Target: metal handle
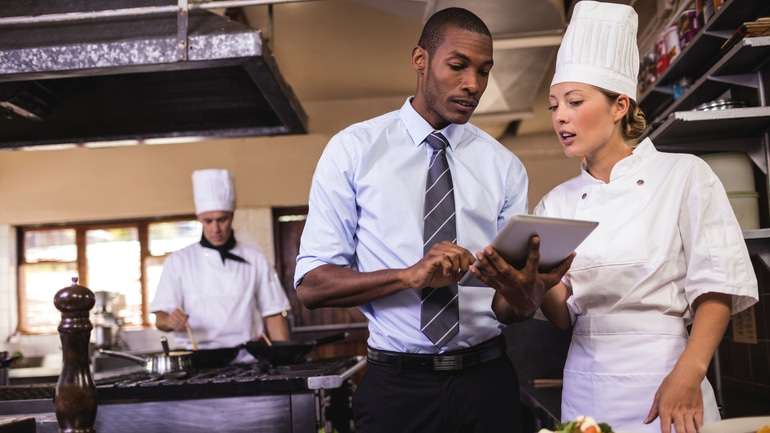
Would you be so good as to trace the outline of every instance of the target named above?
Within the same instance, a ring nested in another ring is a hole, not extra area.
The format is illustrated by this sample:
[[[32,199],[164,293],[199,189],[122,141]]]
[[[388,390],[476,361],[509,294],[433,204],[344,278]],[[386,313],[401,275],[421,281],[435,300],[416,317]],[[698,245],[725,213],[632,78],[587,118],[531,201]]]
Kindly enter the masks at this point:
[[[141,357],[134,355],[122,352],[115,351],[103,349],[99,349],[98,352],[105,355],[118,357],[134,361],[142,365],[146,365],[147,360]]]
[[[169,356],[170,351],[168,342],[166,337],[165,336],[161,336],[160,338],[163,351],[166,356]]]
[[[346,340],[349,336],[349,332],[340,332],[342,333],[337,333],[319,338],[314,341],[315,345],[321,345],[330,343],[338,341]]]

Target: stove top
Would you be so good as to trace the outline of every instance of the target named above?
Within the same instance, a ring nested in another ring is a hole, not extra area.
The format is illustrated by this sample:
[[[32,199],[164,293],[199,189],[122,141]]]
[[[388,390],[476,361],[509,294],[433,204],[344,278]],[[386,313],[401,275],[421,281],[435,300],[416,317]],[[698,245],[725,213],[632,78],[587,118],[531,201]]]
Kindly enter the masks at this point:
[[[181,376],[160,376],[142,372],[138,372],[100,379],[96,381],[98,399],[100,404],[118,403],[133,401],[172,400],[286,393],[316,389],[339,387],[343,381],[365,365],[365,359],[361,357],[346,357],[321,360],[307,363],[273,367],[266,367],[261,364],[236,364],[221,368],[204,370],[187,373]],[[36,387],[33,392],[28,386],[18,386],[0,387],[0,401],[52,398],[55,383]]]

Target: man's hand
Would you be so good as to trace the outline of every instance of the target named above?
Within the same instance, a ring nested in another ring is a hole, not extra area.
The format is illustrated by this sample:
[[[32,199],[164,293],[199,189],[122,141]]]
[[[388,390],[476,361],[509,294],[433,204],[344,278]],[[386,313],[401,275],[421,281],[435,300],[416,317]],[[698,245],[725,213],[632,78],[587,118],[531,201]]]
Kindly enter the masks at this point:
[[[502,295],[508,303],[520,314],[529,315],[533,314],[540,305],[546,292],[560,281],[571,265],[576,254],[572,254],[555,267],[543,273],[539,272],[539,253],[540,237],[534,234],[529,241],[529,251],[526,263],[522,269],[517,269],[506,261],[489,245],[483,251],[477,253],[478,264],[470,267],[472,274]]]
[[[448,241],[443,241],[432,246],[425,256],[414,265],[404,270],[403,278],[408,288],[421,289],[427,287],[442,287],[458,282],[474,262],[474,257],[468,250]]]
[[[173,331],[182,332],[186,330],[188,315],[181,309],[178,308],[170,313],[162,312],[156,312],[156,326],[161,330],[167,332]]]

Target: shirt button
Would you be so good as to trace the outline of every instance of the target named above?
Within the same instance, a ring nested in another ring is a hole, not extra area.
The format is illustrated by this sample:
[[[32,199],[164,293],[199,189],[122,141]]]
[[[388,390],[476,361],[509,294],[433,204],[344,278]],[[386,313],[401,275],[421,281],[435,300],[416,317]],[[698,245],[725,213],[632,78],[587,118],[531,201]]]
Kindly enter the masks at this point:
[[[586,199],[587,197],[587,193],[583,193],[581,197],[582,199]]]
[[[640,179],[636,181],[637,185],[641,186],[642,185],[644,184],[644,180],[642,179]]]

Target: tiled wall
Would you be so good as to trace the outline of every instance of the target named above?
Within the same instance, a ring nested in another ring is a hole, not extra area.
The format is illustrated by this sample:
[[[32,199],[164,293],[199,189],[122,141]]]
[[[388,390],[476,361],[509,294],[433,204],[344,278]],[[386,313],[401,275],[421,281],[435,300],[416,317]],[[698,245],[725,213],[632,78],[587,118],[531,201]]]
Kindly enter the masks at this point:
[[[757,257],[753,257],[754,265],[759,285],[760,301],[754,308],[758,340],[757,344],[740,343],[733,341],[731,329],[729,329],[719,351],[724,384],[727,413],[728,417],[755,415],[770,415],[770,271]]]
[[[238,241],[244,242],[256,245],[260,248],[270,264],[274,266],[275,263],[272,218],[272,208],[255,208],[245,209],[237,209],[235,213],[233,225],[236,235]]]

